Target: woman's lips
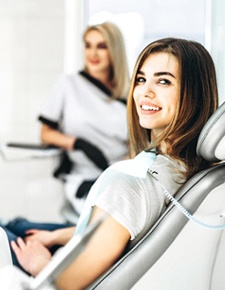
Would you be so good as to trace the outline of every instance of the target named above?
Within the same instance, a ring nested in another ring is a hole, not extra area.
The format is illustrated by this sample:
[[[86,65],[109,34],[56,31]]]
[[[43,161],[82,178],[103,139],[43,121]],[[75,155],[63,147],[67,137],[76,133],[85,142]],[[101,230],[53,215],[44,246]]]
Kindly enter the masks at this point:
[[[153,103],[148,100],[142,100],[139,104],[139,112],[144,115],[152,115],[157,113],[161,110],[163,109],[157,105]]]
[[[96,65],[100,63],[100,61],[98,60],[89,60],[89,63],[93,65]]]

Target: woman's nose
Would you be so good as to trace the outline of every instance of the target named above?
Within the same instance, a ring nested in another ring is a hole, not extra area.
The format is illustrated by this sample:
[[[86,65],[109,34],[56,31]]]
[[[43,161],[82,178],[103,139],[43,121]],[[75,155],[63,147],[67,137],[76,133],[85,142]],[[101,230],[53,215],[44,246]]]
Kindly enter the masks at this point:
[[[146,97],[144,98],[148,98],[152,99],[156,96],[155,95],[153,91],[147,90],[149,91],[145,92],[144,96]]]
[[[93,56],[97,55],[97,49],[96,48],[92,48],[91,51],[91,55]]]
[[[153,83],[147,82],[142,86],[142,94],[147,98],[151,98],[151,99],[155,97],[155,94],[152,84]]]

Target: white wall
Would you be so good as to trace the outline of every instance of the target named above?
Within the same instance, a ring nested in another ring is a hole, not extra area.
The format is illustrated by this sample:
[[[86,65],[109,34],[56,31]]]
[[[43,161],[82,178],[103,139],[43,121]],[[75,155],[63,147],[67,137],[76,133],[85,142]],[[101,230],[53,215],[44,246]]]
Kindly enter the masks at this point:
[[[0,0],[0,45],[1,49],[0,58],[0,92],[1,96],[0,101],[0,140],[38,140],[38,124],[36,118],[48,95],[52,86],[63,69],[64,28],[64,1],[60,0],[6,0]]]
[[[138,54],[143,47],[152,41],[157,39],[170,36],[187,38],[196,40],[204,44],[205,40],[205,4],[207,0],[169,0],[124,0],[88,0],[88,12],[90,17],[97,14],[107,11],[114,14],[115,16],[119,14],[130,13],[134,12],[138,13],[142,16],[144,24],[144,34],[142,42],[141,44],[138,38],[142,33],[142,29],[138,30],[135,29],[135,23],[140,24],[134,17],[132,25],[125,19],[121,24],[127,28],[131,27],[130,36],[133,40],[135,44],[138,43],[140,47],[137,47],[135,59],[136,60]],[[128,54],[130,48],[128,46]]]
[[[0,83],[0,142],[4,143],[10,141],[39,142],[39,125],[37,117],[54,84],[64,68],[64,16],[64,1],[60,0],[0,0]],[[56,164],[56,157],[33,159],[25,159],[6,161],[0,155],[0,217],[8,218],[19,215],[41,220],[59,220],[59,207],[62,197],[62,184],[52,178],[52,171]]]
[[[225,45],[224,47],[225,41],[225,19],[224,15],[225,7],[225,2],[222,0],[211,0],[212,15],[211,38],[211,52],[216,65],[217,74],[219,90],[220,101],[221,103],[225,101]]]

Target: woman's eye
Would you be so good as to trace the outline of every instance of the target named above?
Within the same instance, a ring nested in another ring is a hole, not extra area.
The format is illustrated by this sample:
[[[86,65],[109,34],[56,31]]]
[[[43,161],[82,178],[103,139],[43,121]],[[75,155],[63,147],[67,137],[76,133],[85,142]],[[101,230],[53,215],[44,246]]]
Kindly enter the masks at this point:
[[[96,47],[98,49],[107,49],[107,45],[104,43],[99,43]],[[90,43],[85,43],[85,47],[86,49],[90,49],[95,48],[95,46]]]
[[[105,43],[101,43],[99,44],[98,44],[97,48],[100,49],[107,49],[107,45]]]
[[[172,82],[167,79],[160,79],[158,82],[163,85],[167,85],[172,84],[170,83]]]
[[[85,48],[87,49],[91,47],[92,46],[88,43],[85,43]]]
[[[144,83],[145,82],[145,78],[143,77],[136,77],[136,84],[139,83]]]

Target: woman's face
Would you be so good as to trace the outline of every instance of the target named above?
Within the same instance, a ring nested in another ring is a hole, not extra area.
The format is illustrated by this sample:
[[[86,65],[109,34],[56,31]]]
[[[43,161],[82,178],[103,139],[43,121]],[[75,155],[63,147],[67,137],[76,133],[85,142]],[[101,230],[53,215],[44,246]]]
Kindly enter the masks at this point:
[[[133,96],[135,102],[140,124],[144,128],[151,129],[151,136],[153,139],[155,134],[160,133],[165,129],[174,117],[179,100],[180,90],[180,76],[179,63],[176,57],[171,54],[163,52],[157,52],[149,55],[137,73]]]
[[[93,31],[88,32],[85,37],[85,65],[87,68],[89,73],[92,74],[104,72],[108,72],[109,69],[111,64],[109,54],[108,48],[106,43],[105,40],[100,32],[96,30],[91,30]]]

